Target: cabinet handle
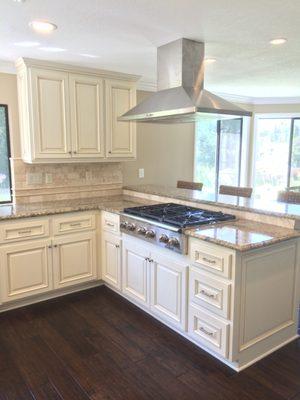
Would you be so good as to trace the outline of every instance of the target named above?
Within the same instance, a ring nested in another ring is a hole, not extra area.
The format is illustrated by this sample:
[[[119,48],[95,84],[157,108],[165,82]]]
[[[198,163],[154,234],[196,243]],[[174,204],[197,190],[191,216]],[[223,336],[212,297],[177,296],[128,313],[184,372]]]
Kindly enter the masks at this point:
[[[145,257],[145,261],[150,261],[150,258],[149,257]]]
[[[49,245],[48,248],[51,249],[52,249],[52,245]]]
[[[70,223],[71,228],[72,227],[81,226],[81,222],[73,222],[75,223]]]
[[[208,263],[212,264],[216,264],[216,261],[214,260],[212,260],[206,257],[202,257],[202,260]]]
[[[106,222],[106,225],[112,227],[116,226],[113,224],[114,223]]]
[[[59,246],[56,244],[52,246],[55,248],[57,248]]]
[[[71,156],[72,152],[72,151],[68,151],[68,152]]]
[[[150,259],[147,260],[151,263],[153,263],[153,259],[148,258]]]
[[[209,298],[217,299],[216,298],[218,297],[214,294],[209,293],[203,289],[200,291],[200,293]]]
[[[26,229],[28,230],[24,230],[18,231],[18,234],[22,235],[25,234],[30,234],[31,233],[31,229]]]
[[[115,247],[118,248],[121,246],[117,244],[116,243]]]
[[[214,333],[207,330],[203,327],[200,327],[200,329],[198,329],[206,335],[211,337],[214,336]]]

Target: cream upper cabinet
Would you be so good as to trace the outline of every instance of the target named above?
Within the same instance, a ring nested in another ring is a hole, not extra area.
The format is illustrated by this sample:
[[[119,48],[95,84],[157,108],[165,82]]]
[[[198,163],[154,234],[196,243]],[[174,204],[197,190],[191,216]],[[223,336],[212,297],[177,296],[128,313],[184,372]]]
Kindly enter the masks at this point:
[[[136,140],[135,123],[129,122],[118,122],[118,117],[135,105],[136,101],[136,84],[137,76],[92,69],[81,68],[67,65],[29,59],[22,59],[17,62],[19,111],[22,153],[23,161],[30,163],[43,163],[100,162],[108,159],[118,161],[135,158],[136,154]]]
[[[110,158],[132,158],[136,157],[136,122],[118,121],[118,117],[119,117],[135,105],[136,101],[136,93],[135,84],[131,82],[125,82],[114,80],[107,80],[105,84],[106,86],[106,139],[107,143],[106,150],[106,156]]]
[[[70,74],[69,80],[70,92],[70,108],[72,139],[72,156],[78,158],[83,158],[104,157],[105,134],[104,119],[104,84],[102,79],[83,75]]]
[[[70,158],[71,143],[69,117],[69,89],[68,74],[64,72],[32,68],[30,72],[30,79],[32,90],[32,108],[34,155],[34,159],[49,159],[58,157],[61,159]]]

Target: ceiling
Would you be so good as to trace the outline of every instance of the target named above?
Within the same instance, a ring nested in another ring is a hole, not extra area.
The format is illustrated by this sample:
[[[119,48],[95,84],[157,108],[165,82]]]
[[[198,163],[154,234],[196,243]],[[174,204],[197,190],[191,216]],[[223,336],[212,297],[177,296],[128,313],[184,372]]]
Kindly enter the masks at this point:
[[[206,42],[206,56],[216,58],[217,62],[206,66],[206,88],[211,91],[251,97],[300,97],[300,1],[294,0],[136,0],[27,0],[21,4],[10,0],[0,0],[0,59],[11,62],[21,56],[65,62],[87,66],[141,75],[142,81],[150,86],[156,82],[156,47],[182,37]],[[28,23],[34,19],[46,19],[58,25],[58,30],[48,35],[37,34],[29,28]],[[39,41],[40,47],[51,46],[66,49],[59,53],[50,53],[34,48],[24,48],[13,45],[21,41]],[[271,46],[268,41],[275,37],[284,37],[289,40],[286,44],[279,46]],[[83,53],[97,56],[97,58],[83,57]]]

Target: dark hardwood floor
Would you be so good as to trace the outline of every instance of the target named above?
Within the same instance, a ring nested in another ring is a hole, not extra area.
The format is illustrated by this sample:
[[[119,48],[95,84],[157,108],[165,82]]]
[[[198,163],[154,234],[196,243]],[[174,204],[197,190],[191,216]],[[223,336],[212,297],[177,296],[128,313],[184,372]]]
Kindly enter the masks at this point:
[[[187,400],[194,399],[217,400],[280,400],[287,399],[300,400],[300,340],[295,341],[251,367],[240,373],[236,373],[108,289],[101,287],[9,312],[0,315],[0,400],[62,400],[101,400],[106,399],[121,400],[150,399]]]

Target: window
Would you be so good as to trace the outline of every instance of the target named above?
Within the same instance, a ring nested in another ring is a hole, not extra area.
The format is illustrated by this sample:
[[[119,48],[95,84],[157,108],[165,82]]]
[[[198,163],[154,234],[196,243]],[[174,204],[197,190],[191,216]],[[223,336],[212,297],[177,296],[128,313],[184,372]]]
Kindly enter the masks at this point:
[[[220,185],[232,185],[237,186],[240,184],[241,172],[242,136],[242,124],[243,120],[239,118],[234,119],[226,119],[222,120],[204,119],[196,124],[195,149],[195,156],[194,181],[203,182],[205,190],[212,193],[217,193]]]
[[[255,197],[265,199],[276,199],[279,191],[291,186],[300,186],[300,118],[280,118],[260,117],[257,119],[254,156],[253,184]]]
[[[8,118],[7,105],[0,105],[0,203],[4,203],[11,202],[11,187],[10,168],[9,159],[10,155],[9,144],[9,137]]]

